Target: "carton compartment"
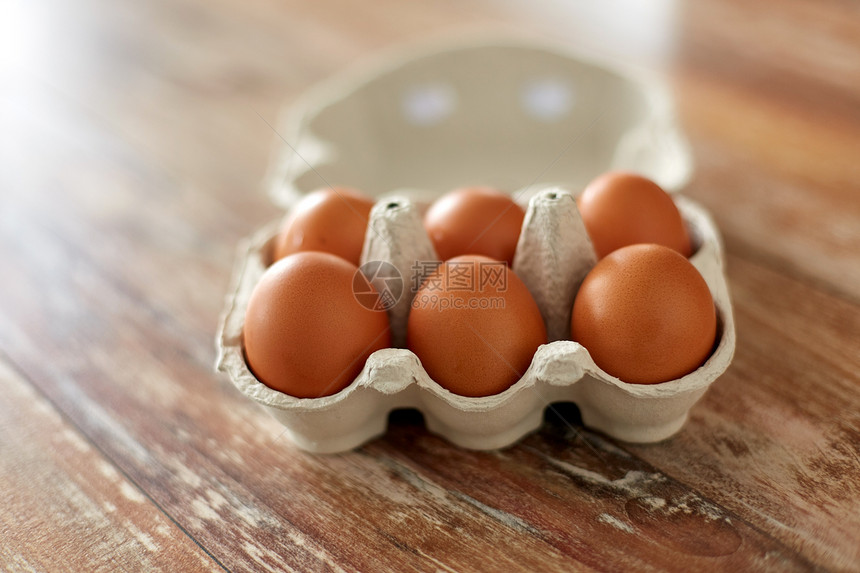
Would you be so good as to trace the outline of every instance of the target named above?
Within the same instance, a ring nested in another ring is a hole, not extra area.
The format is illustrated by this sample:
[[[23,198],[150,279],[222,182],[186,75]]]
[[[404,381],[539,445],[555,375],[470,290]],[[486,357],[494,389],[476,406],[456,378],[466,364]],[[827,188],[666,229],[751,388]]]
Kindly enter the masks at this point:
[[[513,269],[532,291],[549,326],[555,324],[551,342],[539,348],[522,378],[501,394],[477,398],[457,396],[431,380],[415,355],[404,347],[406,322],[412,293],[406,288],[400,301],[388,310],[397,347],[379,350],[370,356],[357,379],[335,395],[311,399],[298,399],[272,389],[255,379],[244,359],[241,331],[249,295],[270,261],[271,244],[279,223],[272,223],[242,244],[232,298],[223,320],[219,341],[219,370],[227,372],[240,391],[261,404],[287,427],[287,435],[301,448],[323,454],[351,449],[385,432],[390,411],[402,408],[415,408],[423,414],[427,429],[464,448],[493,449],[510,445],[541,425],[546,407],[554,402],[573,402],[579,407],[584,424],[621,440],[638,443],[654,442],[668,438],[682,428],[691,407],[730,363],[735,344],[734,324],[722,267],[722,245],[712,220],[700,206],[681,196],[673,197],[687,224],[701,243],[690,260],[709,285],[718,313],[718,341],[710,358],[697,370],[681,378],[654,385],[631,385],[605,373],[593,363],[586,349],[568,338],[570,313],[577,288],[596,260],[571,194],[557,187],[535,194],[529,202]],[[421,205],[402,195],[381,199],[373,208],[361,261],[383,260],[409,270],[415,260],[437,260],[420,219]]]

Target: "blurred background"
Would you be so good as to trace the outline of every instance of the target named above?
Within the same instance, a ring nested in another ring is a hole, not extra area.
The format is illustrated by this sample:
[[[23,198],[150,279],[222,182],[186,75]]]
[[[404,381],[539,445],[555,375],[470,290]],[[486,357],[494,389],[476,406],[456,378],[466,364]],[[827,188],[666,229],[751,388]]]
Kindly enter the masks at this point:
[[[220,226],[233,239],[273,213],[261,186],[274,138],[264,119],[273,123],[281,106],[318,81],[384,49],[423,39],[491,31],[513,31],[567,44],[586,54],[666,73],[676,92],[684,125],[693,142],[698,172],[711,181],[708,194],[694,185],[689,193],[724,208],[716,215],[727,232],[791,263],[793,249],[827,249],[853,232],[837,205],[856,193],[858,101],[857,80],[860,63],[860,17],[856,3],[791,1],[749,4],[728,0],[694,2],[618,0],[596,3],[581,1],[476,0],[440,2],[386,0],[370,2],[252,0],[247,2],[178,0],[141,3],[86,0],[76,3],[7,1],[4,6],[2,45],[4,195],[50,203],[64,213],[63,198],[76,197],[69,213],[86,208],[81,201],[97,201],[99,210],[114,209],[109,221],[121,221],[125,236],[135,232],[135,210],[160,210],[168,220],[193,203],[199,220],[210,210],[226,209],[235,216],[222,217],[210,212],[207,224]],[[758,222],[780,225],[796,214],[792,188],[779,189],[780,200],[769,200],[780,180],[798,176],[835,192],[817,198],[829,219],[812,236],[788,237],[792,249],[779,249]],[[145,179],[148,201],[125,199],[117,187],[133,173]],[[137,170],[102,169],[106,153],[144,164]],[[746,193],[766,194],[769,212],[741,209]],[[735,191],[739,172],[757,181],[742,193]],[[29,211],[16,217],[6,208],[7,226],[35,214]],[[88,188],[58,197],[59,188],[79,185]],[[860,269],[838,276],[860,283]],[[97,184],[88,178],[87,170],[95,171]],[[822,263],[814,271],[832,274]]]

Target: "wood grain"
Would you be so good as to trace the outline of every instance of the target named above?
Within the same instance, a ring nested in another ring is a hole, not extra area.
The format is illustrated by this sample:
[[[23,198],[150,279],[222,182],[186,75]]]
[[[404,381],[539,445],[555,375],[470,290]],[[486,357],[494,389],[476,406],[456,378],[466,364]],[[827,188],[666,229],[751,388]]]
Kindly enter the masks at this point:
[[[699,171],[687,192],[710,208],[725,236],[739,339],[735,363],[694,410],[679,436],[654,446],[621,445],[580,427],[574,407],[560,406],[540,430],[513,448],[491,454],[462,451],[427,433],[416,415],[396,414],[387,436],[343,456],[312,456],[293,449],[276,423],[213,373],[213,333],[227,287],[236,241],[278,214],[259,189],[273,135],[256,114],[272,119],[281,102],[361,55],[417,36],[486,23],[571,40],[559,8],[529,10],[531,3],[377,1],[360,5],[339,0],[316,2],[160,0],[141,5],[88,0],[71,8],[52,2],[46,14],[24,11],[42,33],[42,47],[20,60],[0,92],[3,123],[0,159],[0,348],[25,376],[0,365],[1,490],[16,492],[0,512],[0,568],[49,570],[154,569],[446,571],[483,570],[860,570],[860,450],[860,289],[860,209],[856,152],[860,137],[860,90],[850,74],[860,63],[855,6],[844,2],[787,2],[781,10],[715,0],[685,4],[679,18],[677,84],[683,121],[694,146]],[[576,22],[581,44],[598,51],[606,15],[585,10]],[[604,50],[616,56],[636,52],[637,40],[629,38]],[[797,49],[800,31],[813,48]]]
[[[660,467],[722,505],[747,517],[757,527],[790,546],[800,546],[817,562],[844,571],[860,564],[858,493],[860,486],[854,478],[860,468],[860,390],[856,379],[860,366],[856,332],[860,332],[860,316],[854,305],[754,263],[732,257],[730,262],[732,294],[736,297],[736,317],[739,336],[738,350],[730,372],[711,389],[700,407],[696,408],[687,427],[679,436],[660,447],[630,447],[631,453]]]
[[[5,570],[43,570],[112,571],[129,563],[147,569],[168,569],[190,571],[222,571],[221,567],[197,545],[107,458],[59,414],[50,402],[6,364],[0,361],[0,383],[3,399],[0,403],[0,481],[3,493],[3,509],[0,513],[0,562]]]
[[[860,211],[860,93],[856,79],[860,73],[860,22],[856,4],[837,2],[811,3],[793,1],[780,3],[777,10],[769,2],[750,7],[738,2],[706,2],[686,5],[677,75],[679,100],[684,124],[695,145],[698,174],[688,193],[713,210],[731,250],[765,260],[787,272],[804,275],[804,279],[834,290],[856,301],[860,300],[860,227],[857,223]]]

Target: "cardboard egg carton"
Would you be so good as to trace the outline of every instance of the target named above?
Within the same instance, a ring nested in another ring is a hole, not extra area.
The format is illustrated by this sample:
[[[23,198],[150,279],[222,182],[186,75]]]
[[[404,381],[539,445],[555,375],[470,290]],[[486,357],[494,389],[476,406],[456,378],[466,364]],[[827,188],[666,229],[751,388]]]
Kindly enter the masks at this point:
[[[242,328],[250,293],[270,262],[275,222],[241,243],[232,292],[218,334],[218,364],[243,394],[258,402],[286,426],[286,433],[301,449],[324,453],[347,451],[385,432],[390,410],[415,407],[423,413],[427,429],[466,449],[493,449],[508,446],[541,425],[545,408],[554,402],[569,401],[578,404],[584,424],[621,440],[641,443],[663,440],[681,429],[692,406],[730,363],[735,347],[735,328],[723,269],[722,246],[716,227],[704,208],[679,195],[673,196],[697,248],[690,260],[708,282],[718,313],[718,343],[707,362],[686,377],[654,385],[630,385],[598,369],[584,347],[569,339],[570,315],[578,285],[596,261],[573,196],[593,177],[610,169],[624,168],[641,172],[672,192],[683,186],[692,170],[688,148],[674,118],[671,100],[660,84],[637,73],[587,61],[558,48],[520,40],[483,39],[402,53],[321,84],[288,109],[278,128],[279,150],[272,163],[269,188],[275,202],[287,208],[309,191],[331,184],[350,185],[381,198],[372,210],[361,261],[388,261],[403,274],[404,292],[389,312],[393,347],[372,353],[356,380],[335,395],[311,399],[296,398],[264,386],[249,370],[243,355]],[[545,321],[550,343],[539,347],[522,379],[500,394],[477,398],[454,395],[429,378],[416,355],[404,348],[407,316],[415,292],[409,287],[415,262],[437,260],[422,223],[423,210],[432,198],[469,183],[519,190],[513,196],[528,207],[512,268],[533,294]]]

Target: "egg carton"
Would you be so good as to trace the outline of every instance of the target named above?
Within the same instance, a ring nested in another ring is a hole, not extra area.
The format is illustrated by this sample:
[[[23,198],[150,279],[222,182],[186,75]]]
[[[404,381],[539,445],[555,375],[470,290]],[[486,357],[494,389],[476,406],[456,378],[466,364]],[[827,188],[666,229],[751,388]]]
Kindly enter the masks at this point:
[[[717,343],[711,356],[699,369],[679,379],[653,385],[628,384],[599,369],[584,347],[569,339],[570,315],[578,286],[596,259],[575,204],[575,194],[593,177],[609,169],[623,168],[644,173],[672,192],[685,184],[692,170],[688,147],[673,117],[671,99],[659,83],[628,70],[582,59],[566,50],[531,41],[486,39],[418,49],[391,57],[320,85],[288,109],[277,134],[284,141],[273,161],[269,188],[274,201],[287,209],[307,192],[332,183],[354,186],[380,198],[372,210],[361,261],[388,261],[401,271],[406,284],[401,298],[389,310],[393,347],[371,354],[358,377],[338,394],[319,398],[296,398],[267,387],[252,375],[243,356],[242,328],[250,294],[272,259],[272,244],[280,222],[274,222],[241,243],[232,292],[220,324],[218,366],[244,395],[258,402],[286,426],[285,432],[299,448],[329,454],[349,450],[384,433],[391,410],[414,407],[423,413],[428,430],[466,449],[494,449],[508,446],[541,425],[545,408],[555,402],[576,402],[585,425],[627,442],[644,443],[666,439],[683,427],[691,407],[730,363],[735,349],[735,332],[718,230],[704,208],[678,194],[673,197],[696,245],[691,261],[705,279],[714,298],[718,317]],[[550,343],[540,346],[522,378],[502,393],[482,398],[454,395],[433,381],[405,343],[406,322],[414,291],[409,288],[414,262],[437,260],[421,219],[430,199],[471,182],[518,190],[514,195],[527,209],[512,268],[532,292],[546,324]]]

